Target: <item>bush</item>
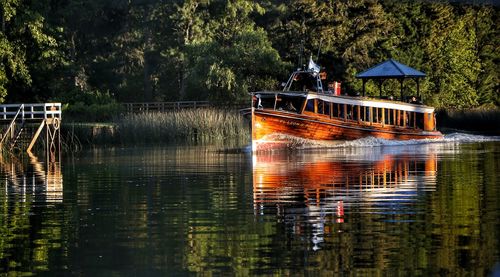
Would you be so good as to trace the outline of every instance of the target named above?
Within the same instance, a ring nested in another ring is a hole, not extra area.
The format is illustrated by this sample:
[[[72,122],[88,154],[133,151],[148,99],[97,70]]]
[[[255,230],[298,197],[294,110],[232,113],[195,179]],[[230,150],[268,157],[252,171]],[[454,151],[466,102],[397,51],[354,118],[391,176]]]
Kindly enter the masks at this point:
[[[122,113],[124,109],[123,106],[117,103],[99,104],[92,104],[88,105],[82,102],[78,102],[74,104],[68,104],[64,105],[63,110],[63,118],[65,121],[76,122],[111,122]]]

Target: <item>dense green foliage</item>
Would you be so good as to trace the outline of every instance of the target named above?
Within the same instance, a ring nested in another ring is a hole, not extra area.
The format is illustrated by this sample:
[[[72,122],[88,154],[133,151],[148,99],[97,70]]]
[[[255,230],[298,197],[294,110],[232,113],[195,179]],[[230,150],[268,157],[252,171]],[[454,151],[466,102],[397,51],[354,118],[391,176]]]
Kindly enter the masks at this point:
[[[54,1],[0,0],[0,102],[25,102],[55,100],[70,103],[92,104],[78,99],[95,99],[108,94],[110,102],[197,100],[235,101],[246,97],[248,91],[276,88],[292,68],[304,64],[308,56],[318,57],[318,63],[325,67],[330,79],[343,82],[343,89],[349,92],[360,91],[361,83],[354,75],[390,57],[427,73],[428,77],[419,85],[428,104],[446,108],[464,108],[500,106],[499,78],[500,12],[499,6],[475,5],[428,1],[361,0],[357,1],[281,0],[262,1],[232,0],[125,1],[75,0]],[[398,90],[398,81],[386,81],[383,86],[388,90]],[[368,94],[377,94],[376,84],[368,82]],[[415,90],[414,82],[407,81],[404,88],[411,93]]]

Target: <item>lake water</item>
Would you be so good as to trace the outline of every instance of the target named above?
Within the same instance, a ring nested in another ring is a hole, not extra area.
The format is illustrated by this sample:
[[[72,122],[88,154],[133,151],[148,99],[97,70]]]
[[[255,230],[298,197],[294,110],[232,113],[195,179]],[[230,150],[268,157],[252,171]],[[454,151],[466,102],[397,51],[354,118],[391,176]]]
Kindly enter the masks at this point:
[[[59,163],[51,163],[35,158],[2,158],[0,173],[0,273],[100,276],[120,275],[153,276],[178,275],[384,275],[463,275],[486,276],[493,271],[500,275],[500,139],[454,134],[437,143],[397,143],[374,140],[363,140],[330,148],[297,149],[293,151],[252,155],[246,148],[229,150],[216,146],[178,146],[123,148],[100,148],[62,157]]]

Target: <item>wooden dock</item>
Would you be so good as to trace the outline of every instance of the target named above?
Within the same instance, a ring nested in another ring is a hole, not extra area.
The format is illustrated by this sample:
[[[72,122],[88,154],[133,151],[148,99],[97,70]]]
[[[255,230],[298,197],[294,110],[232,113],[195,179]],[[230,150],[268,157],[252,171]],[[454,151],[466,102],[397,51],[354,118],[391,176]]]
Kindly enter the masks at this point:
[[[60,152],[60,128],[62,117],[61,103],[37,103],[33,104],[8,104],[0,105],[0,123],[2,128],[0,142],[0,147],[2,150],[11,150],[18,149],[31,153],[32,149],[43,130],[46,130],[46,140],[45,138],[47,153],[54,155]]]

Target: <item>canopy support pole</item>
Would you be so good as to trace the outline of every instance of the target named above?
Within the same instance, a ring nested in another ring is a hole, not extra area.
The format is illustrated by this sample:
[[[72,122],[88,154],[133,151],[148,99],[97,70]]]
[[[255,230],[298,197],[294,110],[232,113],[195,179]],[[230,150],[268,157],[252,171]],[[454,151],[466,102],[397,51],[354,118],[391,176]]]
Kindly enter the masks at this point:
[[[416,79],[417,83],[417,95],[419,99],[420,97],[420,87],[419,83],[420,83],[418,78]]]
[[[379,81],[379,95],[381,99],[382,97],[382,93],[383,89],[382,85],[383,87],[383,81],[381,78]]]
[[[400,79],[400,91],[401,97],[400,101],[404,101],[403,96],[403,83],[404,79]]]
[[[362,80],[363,84],[362,91],[362,96],[365,97],[365,89],[366,79],[364,79]]]

